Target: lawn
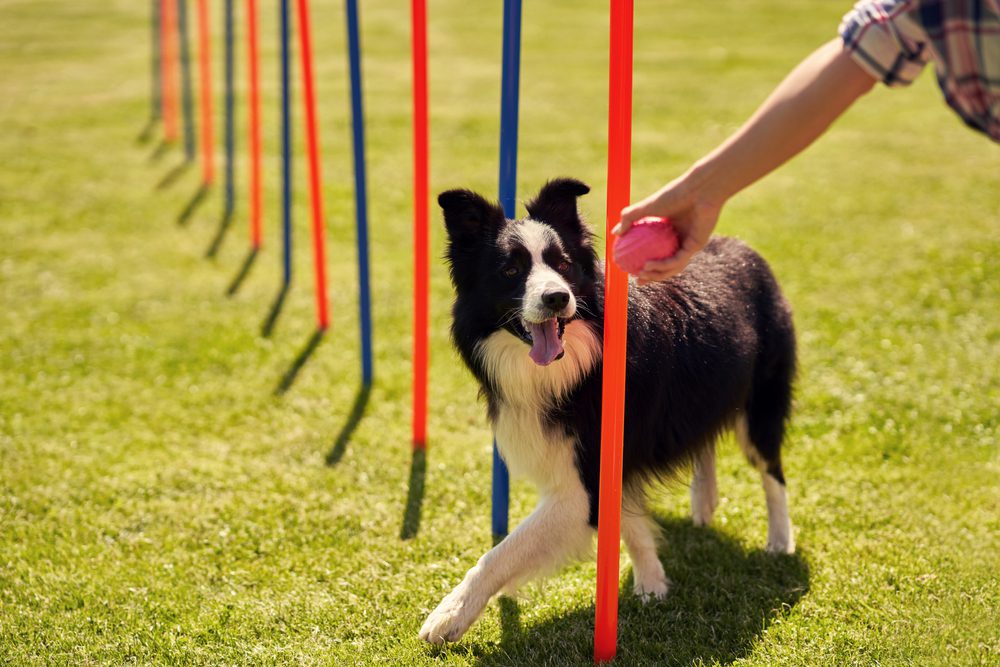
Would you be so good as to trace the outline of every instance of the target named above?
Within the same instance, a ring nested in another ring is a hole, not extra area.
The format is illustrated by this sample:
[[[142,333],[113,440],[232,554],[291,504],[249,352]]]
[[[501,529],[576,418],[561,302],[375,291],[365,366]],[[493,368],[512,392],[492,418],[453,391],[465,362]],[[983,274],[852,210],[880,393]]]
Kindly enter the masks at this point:
[[[265,247],[234,295],[225,294],[248,254],[243,46],[239,47],[240,126],[236,216],[225,227],[220,187],[177,220],[198,190],[198,168],[181,168],[182,152],[138,140],[149,115],[148,2],[0,1],[0,664],[590,664],[595,565],[578,563],[515,599],[495,600],[461,643],[437,650],[416,639],[423,618],[489,546],[490,433],[476,388],[447,340],[450,298],[439,215],[432,217],[432,356],[428,454],[414,460],[410,451],[411,248],[409,16],[407,2],[361,2],[370,176],[376,381],[370,395],[360,394],[352,183],[343,6],[327,0],[313,2],[334,323],[285,393],[274,392],[314,333],[305,160],[297,161],[295,280],[269,337],[260,333],[280,286],[276,3],[262,2],[267,206]],[[661,556],[674,585],[667,601],[643,607],[627,594],[631,572],[623,558],[619,664],[867,665],[1000,663],[1000,153],[945,108],[929,71],[910,90],[877,89],[852,109],[817,146],[730,203],[719,231],[746,239],[770,261],[794,308],[802,361],[785,463],[799,552],[790,558],[765,555],[766,511],[758,481],[729,438],[720,446],[720,507],[709,530],[691,527],[685,485],[677,482],[657,494],[653,509],[667,536]],[[849,0],[677,2],[637,2],[633,192],[644,195],[724,139],[798,60],[833,34]],[[606,140],[607,6],[587,2],[527,2],[524,15],[519,191],[527,199],[549,176],[575,175],[594,187],[581,206],[592,223],[603,225]],[[461,186],[496,193],[501,4],[431,0],[432,191]],[[512,522],[526,516],[536,499],[531,487],[513,484]],[[221,68],[221,2],[214,2],[215,62]]]

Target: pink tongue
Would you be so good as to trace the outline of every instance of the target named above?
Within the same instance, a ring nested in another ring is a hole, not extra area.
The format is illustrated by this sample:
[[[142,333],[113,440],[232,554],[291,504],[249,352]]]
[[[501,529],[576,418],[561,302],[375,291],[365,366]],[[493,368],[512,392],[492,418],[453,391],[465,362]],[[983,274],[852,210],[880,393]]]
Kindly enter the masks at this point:
[[[538,365],[546,366],[556,359],[563,351],[563,346],[557,331],[557,319],[553,318],[542,323],[531,323],[530,328],[533,344],[529,356]]]

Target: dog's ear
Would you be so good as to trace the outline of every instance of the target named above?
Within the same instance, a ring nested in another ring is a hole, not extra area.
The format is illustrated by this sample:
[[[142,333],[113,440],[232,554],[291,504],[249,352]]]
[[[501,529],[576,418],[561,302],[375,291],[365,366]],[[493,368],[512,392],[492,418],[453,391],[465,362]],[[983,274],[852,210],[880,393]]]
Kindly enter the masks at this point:
[[[443,210],[445,225],[452,242],[459,242],[495,234],[503,224],[505,218],[502,210],[497,204],[490,202],[480,195],[466,189],[455,189],[443,192],[438,197],[438,202]]]
[[[570,178],[559,178],[550,181],[541,189],[536,198],[526,205],[529,216],[534,219],[575,235],[582,235],[585,231],[577,209],[577,198],[590,192],[590,188],[581,181]]]

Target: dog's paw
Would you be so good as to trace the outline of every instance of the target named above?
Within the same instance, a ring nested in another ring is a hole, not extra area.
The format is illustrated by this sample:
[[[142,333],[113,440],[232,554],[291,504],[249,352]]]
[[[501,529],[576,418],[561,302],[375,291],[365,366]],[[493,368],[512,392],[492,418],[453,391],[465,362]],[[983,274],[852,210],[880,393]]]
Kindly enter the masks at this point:
[[[465,633],[478,616],[478,610],[469,605],[457,591],[452,591],[426,619],[419,633],[419,637],[425,641],[438,645],[448,642],[458,641]]]
[[[793,530],[791,522],[786,520],[769,523],[768,536],[766,548],[767,552],[773,554],[782,554],[789,555],[794,554],[796,548]]]
[[[640,598],[642,602],[647,603],[652,601],[664,599],[668,593],[671,582],[661,572],[659,576],[651,576],[641,580],[637,578],[633,588],[634,594]]]
[[[795,553],[796,548],[794,538],[790,534],[769,538],[766,548],[766,552],[773,554],[791,555]]]

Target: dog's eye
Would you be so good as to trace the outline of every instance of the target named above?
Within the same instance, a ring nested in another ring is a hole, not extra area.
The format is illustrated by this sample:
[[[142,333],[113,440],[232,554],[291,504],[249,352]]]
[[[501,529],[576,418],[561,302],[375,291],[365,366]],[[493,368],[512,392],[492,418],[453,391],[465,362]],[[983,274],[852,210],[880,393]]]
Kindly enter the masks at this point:
[[[516,277],[520,272],[519,268],[515,266],[511,266],[504,269],[503,273],[506,277],[511,278]]]
[[[566,260],[562,260],[557,266],[557,271],[564,273],[569,270],[570,266],[570,262]]]

